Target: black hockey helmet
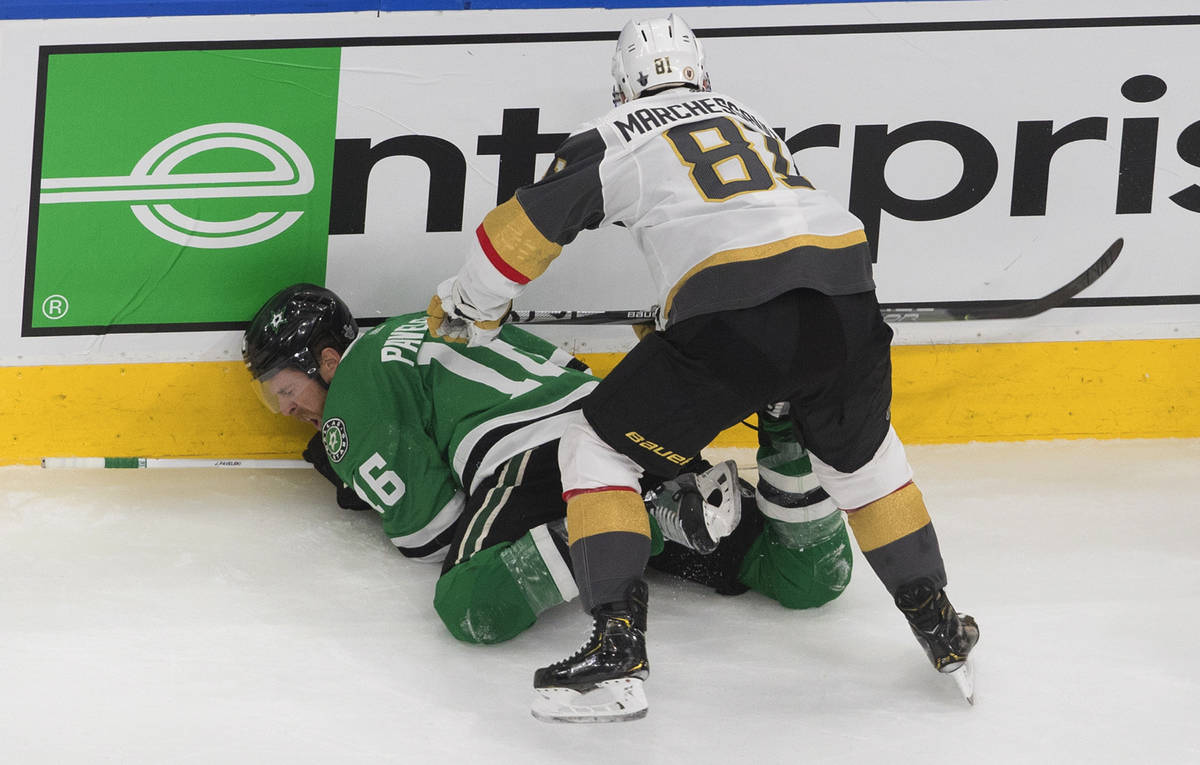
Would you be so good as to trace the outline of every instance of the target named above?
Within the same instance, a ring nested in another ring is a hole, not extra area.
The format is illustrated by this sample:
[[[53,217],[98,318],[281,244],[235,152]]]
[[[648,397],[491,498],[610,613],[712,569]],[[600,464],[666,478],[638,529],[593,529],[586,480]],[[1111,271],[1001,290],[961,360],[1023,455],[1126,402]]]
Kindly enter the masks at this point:
[[[329,346],[342,353],[358,335],[358,327],[348,306],[332,291],[314,284],[300,283],[283,289],[270,298],[256,313],[244,334],[242,348],[243,360],[255,381],[265,381],[285,366],[297,369],[322,385],[327,386],[318,373],[320,350]]]

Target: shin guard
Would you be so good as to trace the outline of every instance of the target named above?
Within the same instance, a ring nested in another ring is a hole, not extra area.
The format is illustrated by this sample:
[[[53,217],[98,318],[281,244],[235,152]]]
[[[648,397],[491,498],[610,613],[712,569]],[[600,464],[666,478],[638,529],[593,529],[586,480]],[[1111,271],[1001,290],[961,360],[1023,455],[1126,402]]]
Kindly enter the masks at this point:
[[[893,597],[901,585],[917,579],[928,579],[938,590],[946,585],[946,574],[936,535],[921,493],[914,483],[909,483],[884,497],[848,513],[849,524],[866,559]]]
[[[571,493],[567,498],[567,521],[570,540],[570,553],[583,608],[589,612],[597,606],[622,600],[633,581],[641,579],[649,558],[651,539],[649,520],[640,493],[632,489],[617,487]]]

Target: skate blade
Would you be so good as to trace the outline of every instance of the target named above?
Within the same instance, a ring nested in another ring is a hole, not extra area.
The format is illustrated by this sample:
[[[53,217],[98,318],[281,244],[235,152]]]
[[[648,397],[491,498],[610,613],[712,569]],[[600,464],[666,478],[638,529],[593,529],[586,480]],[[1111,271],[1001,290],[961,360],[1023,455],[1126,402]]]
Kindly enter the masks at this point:
[[[618,722],[643,718],[648,713],[648,706],[641,678],[621,678],[602,682],[592,689],[582,692],[565,688],[553,688],[535,689],[531,712],[534,717],[545,722],[587,723]]]
[[[695,476],[697,487],[703,499],[703,512],[706,526],[712,538],[718,541],[731,534],[740,522],[741,516],[741,493],[737,475],[736,463],[732,460],[727,460]],[[712,501],[715,496],[717,502]]]
[[[946,673],[955,683],[959,691],[967,702],[973,706],[974,702],[975,681],[973,668],[969,660],[963,662],[958,668]]]

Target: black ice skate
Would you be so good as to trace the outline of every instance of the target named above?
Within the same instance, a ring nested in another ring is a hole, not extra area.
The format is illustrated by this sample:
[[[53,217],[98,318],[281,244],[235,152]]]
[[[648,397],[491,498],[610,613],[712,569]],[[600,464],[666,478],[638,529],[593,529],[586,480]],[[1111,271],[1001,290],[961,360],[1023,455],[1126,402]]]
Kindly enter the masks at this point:
[[[649,708],[641,685],[649,673],[645,642],[648,588],[644,581],[640,580],[629,588],[626,601],[598,606],[592,611],[594,627],[588,642],[573,656],[537,670],[534,677],[535,699],[531,710],[534,717],[549,722],[611,722],[637,719],[645,716]]]
[[[937,589],[927,580],[923,579],[903,586],[896,592],[895,603],[906,617],[913,632],[935,669],[952,677],[966,701],[974,703],[974,683],[973,672],[967,657],[979,638],[979,629],[973,617],[955,611],[942,589]]]
[[[665,538],[702,554],[711,553],[722,539],[731,533],[741,520],[741,495],[738,484],[736,463],[730,459],[698,474],[684,474],[667,481],[644,497],[648,511],[658,524]]]

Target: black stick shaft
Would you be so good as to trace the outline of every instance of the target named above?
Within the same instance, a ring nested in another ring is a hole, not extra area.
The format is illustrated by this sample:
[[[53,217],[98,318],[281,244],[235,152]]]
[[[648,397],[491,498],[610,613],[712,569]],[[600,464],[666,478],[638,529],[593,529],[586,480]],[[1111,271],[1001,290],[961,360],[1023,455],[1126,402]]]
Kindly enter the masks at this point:
[[[888,323],[898,323],[1027,318],[1061,306],[1099,279],[1115,262],[1123,247],[1123,238],[1118,238],[1084,272],[1054,291],[1039,298],[1029,299],[981,301],[954,301],[931,303],[923,306],[911,304],[881,304],[880,309]],[[585,311],[573,310],[514,310],[506,320],[512,323],[534,325],[628,325],[654,321],[657,314],[654,310],[631,309],[627,310]]]

